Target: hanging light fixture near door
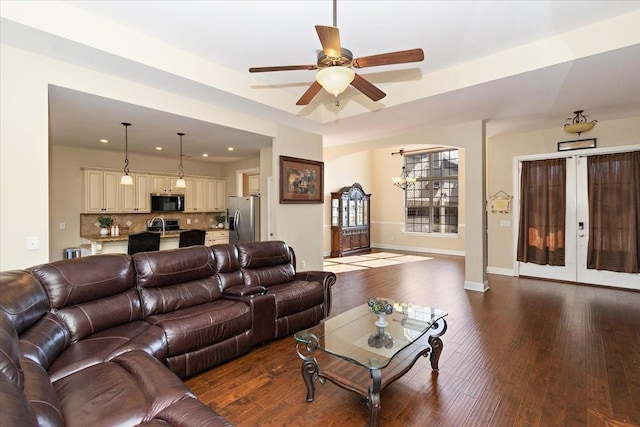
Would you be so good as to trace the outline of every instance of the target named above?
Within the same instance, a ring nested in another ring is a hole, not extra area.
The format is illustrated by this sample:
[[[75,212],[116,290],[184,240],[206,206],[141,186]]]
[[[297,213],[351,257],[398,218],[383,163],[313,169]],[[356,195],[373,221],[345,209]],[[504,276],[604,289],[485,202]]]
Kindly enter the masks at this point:
[[[182,160],[183,156],[182,149],[182,138],[185,134],[180,132],[176,134],[179,135],[180,139],[180,153],[179,174],[179,178],[176,182],[175,186],[177,187],[175,188],[186,188],[186,183],[183,177],[184,177]]]
[[[586,117],[587,116],[583,115],[584,110],[578,110],[574,112],[575,116],[572,118],[567,118],[567,120],[571,120],[571,122],[564,125],[564,131],[571,133],[576,133],[579,135],[584,132],[590,131],[596,125],[597,121],[595,120],[588,122]]]
[[[120,184],[125,185],[133,185],[133,180],[129,173],[128,147],[128,127],[132,125],[129,123],[124,122],[120,123],[125,127],[125,157],[124,174],[121,178]]]

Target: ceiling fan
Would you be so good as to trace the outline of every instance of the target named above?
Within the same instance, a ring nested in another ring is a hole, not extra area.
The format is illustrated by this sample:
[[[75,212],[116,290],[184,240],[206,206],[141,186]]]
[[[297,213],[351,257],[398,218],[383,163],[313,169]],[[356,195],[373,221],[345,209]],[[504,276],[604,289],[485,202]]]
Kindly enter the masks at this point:
[[[385,97],[385,93],[363,77],[354,72],[353,68],[359,69],[367,67],[424,61],[424,51],[420,48],[361,57],[355,59],[351,51],[342,47],[337,26],[337,0],[333,0],[333,26],[316,25],[315,28],[323,49],[318,55],[316,65],[303,65],[256,67],[249,68],[250,73],[261,72],[299,70],[319,70],[316,75],[316,79],[298,101],[295,105],[308,105],[311,101],[323,87],[336,98],[336,105],[338,105],[338,95],[344,91],[350,84],[372,100],[377,101]]]

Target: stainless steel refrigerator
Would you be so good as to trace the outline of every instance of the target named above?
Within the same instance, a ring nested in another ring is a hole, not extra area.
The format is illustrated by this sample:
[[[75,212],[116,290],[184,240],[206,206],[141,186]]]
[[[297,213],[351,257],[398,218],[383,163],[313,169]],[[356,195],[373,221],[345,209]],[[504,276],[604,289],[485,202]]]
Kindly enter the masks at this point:
[[[260,241],[260,220],[259,197],[255,196],[245,196],[241,197],[235,196],[229,196],[228,201],[229,235],[229,243],[233,244],[238,243],[256,241]]]

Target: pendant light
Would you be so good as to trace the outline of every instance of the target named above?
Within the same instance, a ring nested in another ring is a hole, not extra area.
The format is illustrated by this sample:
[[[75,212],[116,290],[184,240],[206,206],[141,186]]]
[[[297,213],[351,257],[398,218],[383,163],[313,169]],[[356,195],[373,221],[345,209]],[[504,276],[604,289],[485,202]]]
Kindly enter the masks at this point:
[[[179,178],[176,182],[175,187],[178,188],[186,188],[186,183],[183,177],[184,177],[182,160],[183,156],[182,151],[182,138],[185,134],[180,132],[176,134],[179,135],[180,139],[180,153],[179,174]]]
[[[121,178],[120,184],[125,185],[133,185],[133,180],[129,173],[129,169],[128,164],[129,166],[128,155],[128,127],[132,125],[129,123],[123,122],[121,123],[125,128],[125,159],[124,174]]]

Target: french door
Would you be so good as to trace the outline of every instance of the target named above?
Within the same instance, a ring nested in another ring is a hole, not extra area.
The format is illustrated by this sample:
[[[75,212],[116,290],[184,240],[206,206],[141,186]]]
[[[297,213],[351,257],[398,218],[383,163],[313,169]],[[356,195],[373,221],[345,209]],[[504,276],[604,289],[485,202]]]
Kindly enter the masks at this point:
[[[636,289],[640,289],[640,274],[614,272],[610,271],[591,269],[587,267],[587,252],[589,240],[589,208],[587,162],[588,153],[566,157],[566,208],[565,231],[565,262],[563,266],[540,265],[529,262],[516,262],[518,275],[537,277],[557,280]],[[515,192],[515,206],[519,206],[520,202],[519,186]],[[521,180],[521,161],[518,161],[518,184]],[[516,231],[519,226],[519,217],[517,223]],[[601,154],[597,152],[590,155]]]

